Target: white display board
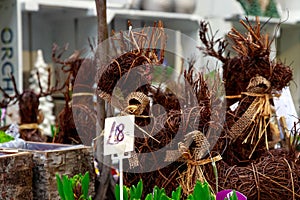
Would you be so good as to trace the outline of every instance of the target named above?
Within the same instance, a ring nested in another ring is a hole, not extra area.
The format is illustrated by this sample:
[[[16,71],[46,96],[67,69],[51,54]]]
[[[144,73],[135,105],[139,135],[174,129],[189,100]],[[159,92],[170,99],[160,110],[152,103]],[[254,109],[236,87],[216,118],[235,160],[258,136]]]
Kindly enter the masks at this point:
[[[16,0],[0,0],[0,61],[0,85],[8,94],[12,94],[14,92],[13,88],[13,84],[10,76],[11,72],[13,74],[16,80],[17,88],[22,92],[22,47],[21,34],[22,36],[21,27],[21,5],[20,1]]]
[[[107,118],[105,120],[104,146],[104,155],[111,155],[115,154],[122,155],[127,152],[130,152],[134,150],[134,115],[126,115],[128,116],[123,116]]]
[[[298,122],[298,119],[297,112],[294,105],[291,93],[289,87],[286,87],[282,89],[282,91],[281,95],[279,98],[275,98],[273,99],[275,107],[277,118],[278,116],[278,119],[283,116],[285,117],[288,130],[290,131],[293,127],[295,122]]]

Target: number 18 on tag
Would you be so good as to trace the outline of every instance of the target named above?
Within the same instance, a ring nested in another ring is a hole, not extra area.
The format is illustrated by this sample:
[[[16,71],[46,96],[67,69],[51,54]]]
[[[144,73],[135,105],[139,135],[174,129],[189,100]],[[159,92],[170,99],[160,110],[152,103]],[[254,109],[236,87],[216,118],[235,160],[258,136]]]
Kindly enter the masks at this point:
[[[105,120],[104,146],[104,155],[111,155],[115,154],[122,155],[126,152],[129,152],[134,150],[134,115],[126,115],[128,116],[123,116],[107,118]]]
[[[129,157],[124,155],[125,153],[130,152],[134,150],[134,115],[127,115],[129,116],[124,116],[108,118],[105,119],[105,123],[104,144],[104,155],[112,155],[112,159],[118,160],[119,162],[120,180],[120,200],[123,200],[123,159]],[[113,155],[117,155],[116,157]]]

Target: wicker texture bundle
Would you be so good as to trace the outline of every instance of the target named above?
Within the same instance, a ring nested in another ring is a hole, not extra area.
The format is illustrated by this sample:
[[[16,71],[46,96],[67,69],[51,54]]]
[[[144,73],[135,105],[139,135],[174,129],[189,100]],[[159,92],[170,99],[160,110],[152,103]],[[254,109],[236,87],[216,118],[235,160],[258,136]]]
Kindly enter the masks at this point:
[[[223,189],[235,189],[247,196],[248,199],[252,200],[262,199],[260,200],[274,199],[279,200],[294,199],[300,199],[300,167],[298,162],[298,164],[294,162],[294,157],[285,150],[272,150],[261,157],[261,159],[254,161],[246,166],[240,167],[235,165],[229,166],[225,161],[220,161],[217,163],[218,171],[219,191]],[[214,173],[212,168],[207,164],[204,169],[206,173],[206,178],[214,189],[216,189]]]

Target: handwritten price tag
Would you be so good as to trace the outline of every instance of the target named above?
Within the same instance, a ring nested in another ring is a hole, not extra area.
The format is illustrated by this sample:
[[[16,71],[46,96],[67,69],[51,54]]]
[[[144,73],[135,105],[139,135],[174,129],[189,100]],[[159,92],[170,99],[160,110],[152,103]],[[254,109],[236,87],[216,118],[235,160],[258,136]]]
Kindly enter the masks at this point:
[[[134,115],[127,115],[129,116],[125,116],[106,118],[105,121],[104,146],[104,155],[123,154],[126,152],[129,152],[134,150]]]

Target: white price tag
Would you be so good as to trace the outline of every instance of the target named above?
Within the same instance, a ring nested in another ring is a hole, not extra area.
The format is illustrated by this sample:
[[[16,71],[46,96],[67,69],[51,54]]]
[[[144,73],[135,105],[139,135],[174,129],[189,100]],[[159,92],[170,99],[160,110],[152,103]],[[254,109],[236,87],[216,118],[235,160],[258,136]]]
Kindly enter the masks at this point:
[[[104,155],[111,155],[115,154],[122,155],[126,152],[130,152],[134,150],[134,115],[126,115],[128,116],[123,116],[107,118],[105,120],[104,146]]]

